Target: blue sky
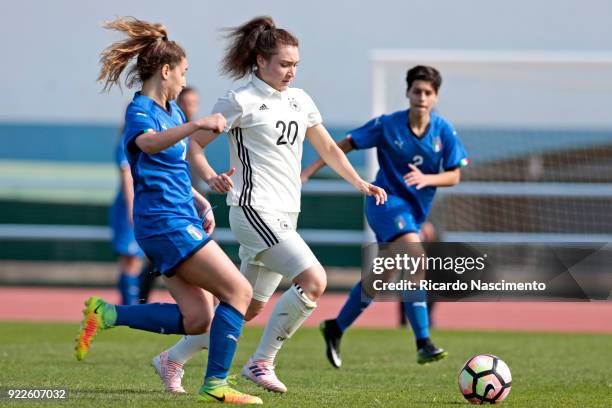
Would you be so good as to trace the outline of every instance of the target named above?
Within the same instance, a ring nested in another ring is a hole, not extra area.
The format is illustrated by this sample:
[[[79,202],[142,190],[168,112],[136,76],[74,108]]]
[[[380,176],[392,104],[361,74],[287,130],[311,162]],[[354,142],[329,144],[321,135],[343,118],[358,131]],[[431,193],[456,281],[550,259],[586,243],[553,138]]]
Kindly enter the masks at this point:
[[[202,113],[207,113],[218,97],[236,84],[218,75],[218,64],[224,48],[218,29],[239,24],[256,15],[271,14],[279,25],[298,35],[302,60],[295,85],[308,90],[329,124],[359,124],[370,116],[370,75],[369,50],[376,48],[531,50],[612,51],[612,3],[608,0],[517,0],[510,2],[487,0],[439,0],[435,1],[381,0],[374,2],[315,0],[298,2],[265,0],[245,1],[159,1],[155,0],[53,1],[20,0],[3,2],[3,23],[0,27],[3,49],[0,82],[3,97],[0,101],[0,122],[47,122],[112,123],[120,120],[122,109],[133,91],[115,89],[108,95],[100,95],[101,86],[95,82],[100,51],[119,36],[100,28],[101,22],[124,14],[166,24],[172,39],[179,41],[187,50],[190,62],[189,82],[203,92]],[[457,110],[455,121],[469,123],[470,109]],[[526,117],[539,115],[532,109],[524,109]],[[555,107],[554,100],[543,100],[540,104]],[[575,116],[579,119],[586,114],[581,112]],[[590,101],[578,101],[587,106]]]

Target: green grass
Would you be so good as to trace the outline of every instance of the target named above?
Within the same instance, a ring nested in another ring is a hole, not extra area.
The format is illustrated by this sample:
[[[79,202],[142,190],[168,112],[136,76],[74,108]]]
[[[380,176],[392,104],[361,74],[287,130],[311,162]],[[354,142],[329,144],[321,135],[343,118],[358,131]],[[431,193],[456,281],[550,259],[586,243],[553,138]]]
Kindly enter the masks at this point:
[[[498,355],[508,363],[513,375],[513,389],[504,406],[523,407],[612,407],[612,335],[508,333],[440,331],[434,333],[435,342],[451,351],[448,360],[428,366],[417,366],[412,336],[404,330],[372,330],[354,329],[347,333],[343,342],[344,367],[340,370],[332,369],[324,357],[323,343],[316,329],[302,329],[286,344],[277,361],[277,374],[289,386],[289,393],[281,396],[261,391],[242,378],[238,379],[238,389],[261,395],[266,405],[273,407],[446,407],[469,406],[457,389],[456,376],[464,361],[474,354],[491,353]],[[7,403],[5,396],[0,401],[0,405],[49,407],[54,406],[94,407],[103,406],[141,406],[146,407],[195,406],[195,393],[201,382],[206,353],[199,355],[186,366],[184,384],[189,393],[185,396],[170,396],[161,391],[161,385],[149,364],[150,358],[175,341],[179,337],[158,335],[122,328],[100,334],[96,339],[87,360],[79,363],[73,358],[73,338],[77,330],[76,324],[24,323],[0,323],[0,388],[69,388],[69,400],[60,403],[48,402],[23,402]],[[238,373],[240,365],[255,348],[261,329],[247,327],[241,340],[232,373]]]

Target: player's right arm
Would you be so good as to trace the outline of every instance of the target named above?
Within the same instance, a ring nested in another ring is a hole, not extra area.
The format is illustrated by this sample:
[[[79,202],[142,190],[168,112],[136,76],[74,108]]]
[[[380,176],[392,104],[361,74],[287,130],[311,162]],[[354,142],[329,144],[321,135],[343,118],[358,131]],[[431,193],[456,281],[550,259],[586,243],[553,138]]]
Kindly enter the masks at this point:
[[[217,133],[208,131],[199,131],[190,136],[188,151],[188,155],[190,163],[194,168],[196,172],[209,186],[214,191],[220,193],[225,193],[230,191],[234,187],[231,178],[235,171],[235,167],[224,173],[218,174],[210,165],[205,155],[205,147],[214,140],[218,135]],[[235,126],[239,126],[243,111],[242,107],[238,100],[235,92],[230,91],[218,100],[213,108],[213,112],[220,114],[226,119],[225,130],[229,130]]]
[[[207,130],[218,134],[222,132],[225,127],[226,122],[224,117],[220,114],[212,114],[212,115],[175,127],[159,132],[150,129],[143,129],[143,132],[135,138],[134,142],[140,150],[148,154],[155,154],[175,144],[186,137],[199,130]]]
[[[125,154],[124,148],[121,142],[117,146],[115,152],[116,157],[115,158],[119,168],[120,183],[120,187],[123,197],[129,225],[133,225],[133,205],[134,195],[133,178],[131,172],[130,166]]]
[[[133,203],[134,197],[133,180],[130,169],[129,165],[120,165],[120,173],[121,187],[123,194],[129,224],[133,226]]]
[[[231,178],[235,171],[235,168],[231,168],[228,172],[217,174],[209,163],[204,152],[205,147],[219,135],[209,131],[198,131],[190,136],[188,148],[188,157],[190,165],[195,169],[197,175],[206,182],[213,191],[220,193],[225,193],[230,191],[233,186]]]

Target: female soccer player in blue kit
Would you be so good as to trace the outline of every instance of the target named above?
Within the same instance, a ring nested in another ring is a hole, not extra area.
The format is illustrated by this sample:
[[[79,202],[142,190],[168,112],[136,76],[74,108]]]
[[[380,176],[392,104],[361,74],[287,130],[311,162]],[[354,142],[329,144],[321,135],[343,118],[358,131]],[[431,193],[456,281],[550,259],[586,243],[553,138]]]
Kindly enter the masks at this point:
[[[139,287],[139,274],[143,264],[144,253],[136,241],[134,234],[132,211],[133,203],[133,182],[128,161],[125,155],[122,137],[117,144],[115,151],[115,160],[119,169],[120,179],[119,189],[110,210],[110,224],[112,231],[112,243],[113,251],[118,255],[119,275],[118,287],[121,297],[121,304],[128,305],[138,303]]]
[[[262,404],[261,399],[235,390],[228,385],[227,376],[243,326],[244,316],[252,296],[250,285],[220,248],[209,236],[215,223],[210,213],[203,222],[201,217],[210,207],[209,203],[192,188],[186,155],[187,145],[185,138],[199,132],[221,133],[227,123],[222,115],[216,114],[186,123],[183,114],[174,101],[185,84],[187,61],[185,51],[176,42],[168,40],[166,27],[130,18],[119,18],[104,26],[128,34],[128,39],[112,44],[102,53],[99,80],[104,81],[106,89],[118,83],[121,74],[132,58],[137,57],[136,63],[128,73],[128,86],[140,81],[143,86],[126,109],[124,144],[134,181],[134,226],[137,241],[161,274],[177,304],[158,304],[114,306],[95,296],[87,300],[81,331],[77,339],[76,355],[79,360],[85,357],[92,339],[98,331],[116,326],[127,326],[157,333],[198,334],[210,330],[209,360],[203,384],[199,391],[199,401],[247,404]],[[213,315],[213,294],[220,302]]]
[[[375,206],[370,197],[366,198],[365,208],[367,221],[374,232],[379,243],[392,243],[397,248],[409,248],[420,242],[419,233],[420,228],[427,218],[437,187],[454,186],[460,181],[460,168],[468,163],[466,152],[451,124],[432,111],[437,99],[442,80],[440,73],[432,66],[416,66],[407,72],[407,97],[410,103],[410,109],[375,118],[352,132],[337,144],[345,152],[357,149],[377,148],[379,169],[374,184],[383,188],[388,192],[388,201],[382,206]],[[336,319],[324,321],[321,325],[327,348],[327,357],[333,366],[339,368],[342,363],[339,350],[341,336],[372,301],[372,296],[363,289],[362,282],[357,282]],[[429,337],[429,324],[425,294],[420,292],[421,302],[404,302],[404,311],[411,324],[416,338],[418,364],[424,364],[445,358],[448,352],[434,346]],[[305,181],[325,164],[319,160],[303,171],[301,180]]]
[[[176,102],[185,117],[185,121],[188,122],[195,119],[199,111],[200,97],[198,92],[195,88],[187,86],[181,91],[176,100]],[[139,288],[138,303],[148,303],[150,294],[156,279],[159,275],[153,269],[151,263],[147,262],[145,268],[142,268],[139,278]]]

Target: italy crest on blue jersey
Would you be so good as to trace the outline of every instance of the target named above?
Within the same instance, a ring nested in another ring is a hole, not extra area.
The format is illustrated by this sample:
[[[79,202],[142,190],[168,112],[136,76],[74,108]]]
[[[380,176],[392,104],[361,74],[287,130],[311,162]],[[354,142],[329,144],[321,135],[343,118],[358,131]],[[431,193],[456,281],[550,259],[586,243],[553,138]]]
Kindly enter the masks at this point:
[[[436,191],[436,187],[427,187],[417,190],[415,186],[407,186],[402,176],[410,171],[409,164],[415,165],[425,174],[434,174],[467,165],[467,154],[452,125],[436,113],[430,113],[430,123],[424,135],[418,137],[409,129],[409,110],[403,110],[387,115],[383,115],[373,119],[362,126],[350,132],[353,148],[360,149],[376,147],[379,169],[374,184],[383,188],[389,193],[402,198],[408,202],[413,210],[413,214],[417,223],[422,223],[427,217]]]

